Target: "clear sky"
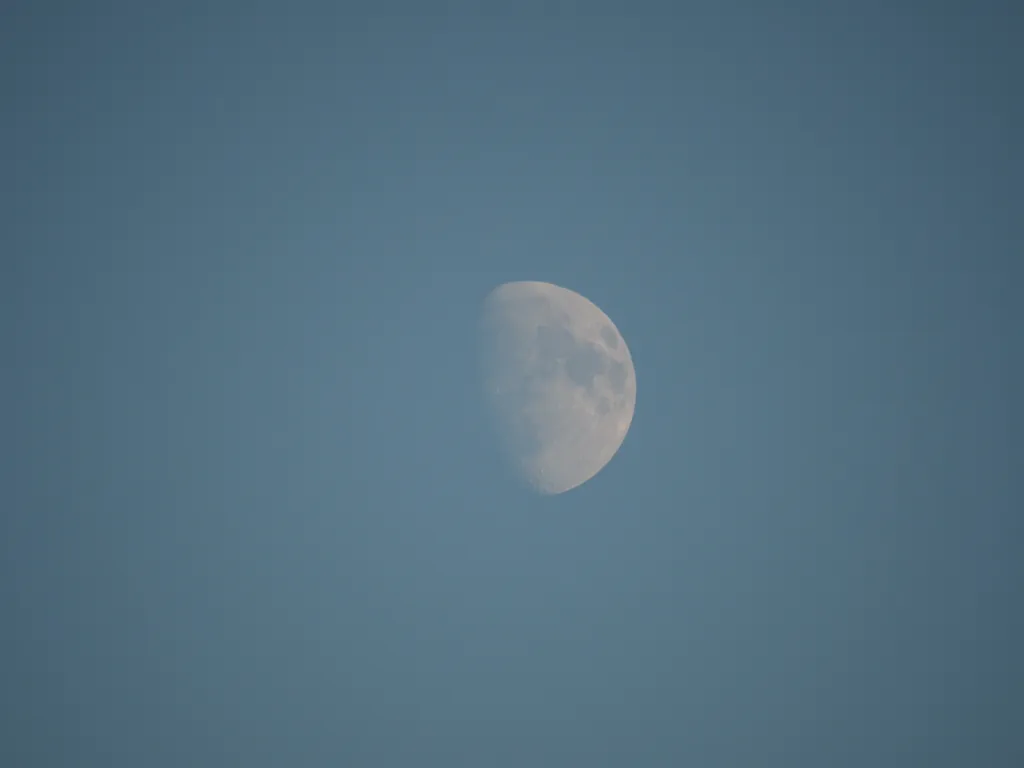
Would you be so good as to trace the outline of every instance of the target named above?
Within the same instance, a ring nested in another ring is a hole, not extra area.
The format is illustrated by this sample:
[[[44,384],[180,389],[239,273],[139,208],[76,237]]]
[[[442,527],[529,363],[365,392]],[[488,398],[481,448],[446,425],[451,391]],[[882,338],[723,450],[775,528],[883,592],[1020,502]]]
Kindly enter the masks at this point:
[[[182,766],[495,767],[1017,768],[1024,764],[1024,469],[1024,261],[1022,12],[1015,2],[386,3],[312,2],[22,2],[6,5],[1,23],[0,400],[0,764],[20,768],[178,768]],[[506,280],[548,280],[584,294],[612,317],[631,348],[638,379],[636,418],[619,454],[590,482],[560,497],[531,496],[502,465],[476,395],[476,321],[485,293]]]

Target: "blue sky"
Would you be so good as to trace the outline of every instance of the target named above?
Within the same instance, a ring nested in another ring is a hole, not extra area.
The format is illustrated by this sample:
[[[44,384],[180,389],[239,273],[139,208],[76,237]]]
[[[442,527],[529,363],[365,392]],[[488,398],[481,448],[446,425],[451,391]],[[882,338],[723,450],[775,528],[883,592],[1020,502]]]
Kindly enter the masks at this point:
[[[927,4],[517,4],[508,8],[333,4],[20,4],[2,30],[5,158],[0,299],[6,361],[0,564],[3,606],[0,763],[23,766],[648,766],[1018,766],[1024,757],[1021,574],[1021,295],[1020,16],[1007,2]],[[480,302],[506,280],[547,280],[585,294],[613,318],[630,347],[639,380],[635,419],[620,453],[592,481],[560,497],[531,496],[507,473],[481,415],[473,356]]]

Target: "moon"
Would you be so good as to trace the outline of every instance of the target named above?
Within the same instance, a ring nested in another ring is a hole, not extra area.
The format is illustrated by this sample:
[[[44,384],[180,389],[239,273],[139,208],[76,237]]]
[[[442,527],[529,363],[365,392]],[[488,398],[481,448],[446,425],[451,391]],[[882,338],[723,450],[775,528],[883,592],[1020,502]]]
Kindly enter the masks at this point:
[[[633,419],[636,397],[635,369],[626,342],[608,316],[591,301],[571,290],[546,282],[509,282],[495,288],[484,300],[480,329],[480,368],[485,400],[503,452],[520,478],[540,494],[556,494],[571,490],[595,476],[619,450]]]

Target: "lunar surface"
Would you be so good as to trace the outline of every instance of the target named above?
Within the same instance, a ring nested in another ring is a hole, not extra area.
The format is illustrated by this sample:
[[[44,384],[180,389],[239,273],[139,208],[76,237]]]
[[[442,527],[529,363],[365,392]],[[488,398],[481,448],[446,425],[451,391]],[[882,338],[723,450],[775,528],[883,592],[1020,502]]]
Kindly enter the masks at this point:
[[[500,285],[485,299],[482,318],[480,360],[485,399],[505,454],[522,480],[541,494],[558,494],[576,487],[593,477],[609,462],[621,445],[632,421],[636,395],[635,372],[627,345],[613,322],[594,303],[570,290],[545,282],[513,282]]]

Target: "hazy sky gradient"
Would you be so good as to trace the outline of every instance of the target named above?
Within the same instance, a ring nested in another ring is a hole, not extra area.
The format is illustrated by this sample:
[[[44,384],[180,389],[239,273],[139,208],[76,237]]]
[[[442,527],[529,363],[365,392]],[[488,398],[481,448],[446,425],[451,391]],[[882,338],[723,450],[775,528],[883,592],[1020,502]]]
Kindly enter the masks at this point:
[[[1024,345],[1022,15],[1016,3],[749,3],[322,4],[318,3],[12,3],[0,25],[2,109],[0,583],[0,765],[89,768],[211,766],[771,768],[1017,768],[1024,764],[1024,525]],[[504,468],[482,418],[473,357],[477,316],[485,293],[506,280],[548,280],[584,294],[610,315],[629,344],[638,375],[637,415],[620,453],[592,481],[561,497],[530,496]]]

